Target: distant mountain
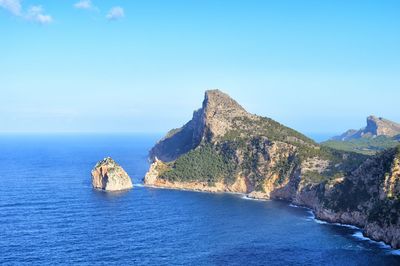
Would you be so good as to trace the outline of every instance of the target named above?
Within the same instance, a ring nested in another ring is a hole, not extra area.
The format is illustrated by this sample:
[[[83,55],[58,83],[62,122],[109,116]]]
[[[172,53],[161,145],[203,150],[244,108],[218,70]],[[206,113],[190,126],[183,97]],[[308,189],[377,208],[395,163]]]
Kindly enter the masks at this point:
[[[365,128],[358,130],[351,129],[342,134],[343,135],[333,137],[332,140],[341,141],[346,141],[354,139],[367,138],[380,136],[393,137],[400,135],[400,124],[394,122],[380,117],[372,116],[367,117],[367,125]]]
[[[351,129],[339,136],[334,137],[330,140],[322,143],[323,146],[350,152],[355,152],[370,155],[372,155],[389,148],[392,148],[398,145],[400,140],[400,124],[394,122],[386,119],[373,116],[369,116],[367,119],[367,125],[364,129],[356,130]]]

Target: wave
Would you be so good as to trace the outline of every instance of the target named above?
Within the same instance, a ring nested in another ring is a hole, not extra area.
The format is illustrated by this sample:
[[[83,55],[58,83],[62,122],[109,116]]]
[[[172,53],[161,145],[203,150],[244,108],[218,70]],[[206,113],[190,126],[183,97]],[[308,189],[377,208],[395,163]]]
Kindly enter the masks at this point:
[[[352,236],[357,239],[371,242],[375,242],[373,240],[367,237],[365,237],[361,231],[359,231],[355,232]]]
[[[290,202],[289,207],[295,208],[308,209],[310,209],[302,206],[300,206],[296,205],[292,203],[291,204]]]
[[[389,253],[392,255],[400,256],[400,250],[391,250]]]
[[[363,241],[367,241],[373,244],[377,244],[380,248],[385,249],[389,251],[388,253],[392,255],[400,256],[400,250],[398,249],[394,249],[389,245],[385,243],[382,241],[376,241],[368,237],[364,236],[363,232],[362,234],[362,229],[356,226],[348,224],[338,223],[331,223],[326,221],[320,220],[316,218],[314,213],[311,209],[307,208],[306,208],[308,213],[310,214],[309,220],[313,220],[315,222],[319,224],[324,224],[345,227],[356,231],[351,235],[355,238]]]
[[[370,243],[377,244],[380,248],[385,249],[389,251],[388,253],[392,255],[395,255],[400,256],[400,250],[398,249],[394,249],[389,245],[385,243],[382,241],[376,241],[368,237],[364,236],[361,230],[360,230],[356,232],[355,232],[352,236],[357,239],[364,241],[366,241]]]
[[[389,245],[385,243],[382,241],[376,241],[370,238],[363,235],[362,230],[362,229],[356,226],[348,224],[338,223],[331,223],[326,221],[320,220],[316,218],[313,210],[307,207],[301,206],[296,205],[290,202],[289,207],[306,209],[307,213],[311,214],[310,215],[307,220],[311,220],[319,224],[333,225],[338,226],[345,227],[351,229],[356,230],[352,235],[353,237],[358,239],[360,240],[367,241],[371,243],[376,244],[381,248],[383,249],[387,249],[389,254],[393,255],[400,256],[400,249],[394,249]]]
[[[337,223],[333,223],[322,220],[316,218],[313,210],[307,207],[295,205],[295,204],[292,203],[288,206],[295,208],[301,208],[306,210],[310,215],[310,217],[308,217],[308,220],[311,220],[319,224],[325,224],[334,225],[338,226],[345,227],[356,230],[362,230],[358,227],[350,224]]]
[[[249,196],[245,194],[241,196],[242,199],[254,201],[270,201],[267,199],[262,199],[249,197]]]

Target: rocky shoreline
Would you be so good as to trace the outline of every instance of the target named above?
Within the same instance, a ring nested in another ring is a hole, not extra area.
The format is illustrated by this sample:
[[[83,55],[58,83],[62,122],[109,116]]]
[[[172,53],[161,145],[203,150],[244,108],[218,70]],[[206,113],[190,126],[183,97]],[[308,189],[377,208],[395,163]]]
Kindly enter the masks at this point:
[[[382,242],[390,246],[394,249],[400,250],[400,230],[395,226],[381,226],[375,223],[362,222],[367,220],[366,219],[365,215],[356,212],[354,213],[333,213],[328,210],[324,209],[316,209],[318,210],[313,210],[316,218],[330,223],[336,223],[353,225],[359,228],[362,232],[364,236],[369,238],[377,242]]]
[[[276,200],[288,202],[289,205],[293,205],[295,207],[307,209],[312,212],[314,219],[333,225],[349,227],[360,231],[364,237],[377,243],[383,243],[389,248],[400,251],[400,246],[397,240],[400,238],[394,237],[388,237],[389,235],[385,229],[380,227],[373,227],[373,225],[367,225],[360,223],[360,220],[365,220],[365,216],[359,214],[340,213],[342,214],[334,213],[329,210],[301,204],[295,201],[289,201],[284,199],[267,197],[265,193],[261,193],[253,192],[249,193],[236,191],[229,189],[224,190],[216,187],[212,187],[199,183],[194,184],[182,183],[170,183],[144,184],[145,187],[160,189],[166,189],[215,194],[229,194],[240,195],[248,199],[264,201],[269,200]]]

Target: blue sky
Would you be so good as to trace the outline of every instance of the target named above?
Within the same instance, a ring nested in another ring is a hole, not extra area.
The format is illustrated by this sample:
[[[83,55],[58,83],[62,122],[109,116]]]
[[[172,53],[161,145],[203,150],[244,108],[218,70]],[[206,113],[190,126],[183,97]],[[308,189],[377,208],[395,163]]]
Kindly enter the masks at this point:
[[[354,1],[268,0],[234,1],[209,0],[189,1],[142,1],[110,0],[106,1],[32,0],[0,0],[0,132],[162,132],[181,125],[190,119],[193,110],[200,107],[205,89],[218,88],[228,93],[251,112],[273,118],[304,133],[338,133],[349,128],[359,128],[364,125],[366,116],[373,114],[400,122],[398,107],[400,93],[400,1]]]

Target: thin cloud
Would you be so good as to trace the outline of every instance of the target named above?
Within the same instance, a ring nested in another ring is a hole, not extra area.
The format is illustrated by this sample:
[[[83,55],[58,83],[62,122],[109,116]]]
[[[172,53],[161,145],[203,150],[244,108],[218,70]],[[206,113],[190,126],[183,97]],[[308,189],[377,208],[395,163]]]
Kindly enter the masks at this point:
[[[74,7],[78,9],[84,9],[89,10],[94,8],[94,6],[92,4],[91,0],[82,0],[74,4]]]
[[[41,24],[48,24],[52,22],[53,20],[51,16],[47,14],[44,14],[44,9],[40,6],[33,6],[29,8],[27,14],[26,13],[26,18],[31,21]]]
[[[125,14],[124,13],[124,9],[121,7],[117,6],[112,8],[111,8],[106,16],[107,19],[110,20],[117,20],[123,18]]]
[[[16,16],[20,16],[21,14],[21,9],[22,9],[20,0],[0,0],[0,7],[1,7],[8,11],[12,14]]]
[[[32,6],[25,12],[23,12],[21,2],[20,0],[0,0],[0,7],[3,8],[9,12],[13,15],[21,18],[25,20],[26,20],[41,24],[47,24],[52,23],[53,19],[49,14],[45,14],[44,10],[42,6]]]

